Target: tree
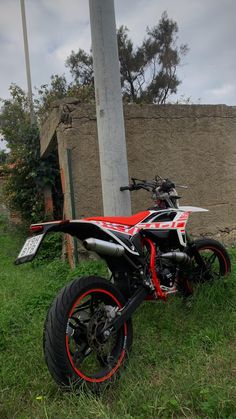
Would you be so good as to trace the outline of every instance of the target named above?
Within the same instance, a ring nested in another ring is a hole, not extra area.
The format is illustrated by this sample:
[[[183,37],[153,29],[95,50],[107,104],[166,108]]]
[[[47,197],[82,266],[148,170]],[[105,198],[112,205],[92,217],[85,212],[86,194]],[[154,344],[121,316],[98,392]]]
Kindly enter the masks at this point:
[[[187,53],[188,49],[187,45],[177,45],[178,37],[178,27],[176,22],[168,18],[167,12],[164,12],[158,24],[152,28],[147,28],[147,36],[139,47],[135,48],[132,41],[128,35],[128,28],[124,26],[120,27],[117,32],[118,47],[120,64],[121,80],[123,97],[125,101],[130,102],[165,103],[170,95],[176,93],[180,82],[176,74],[177,68],[180,64],[182,57]],[[87,53],[79,48],[78,53],[72,52],[66,61],[66,65],[70,70],[74,82],[77,87],[87,86],[94,87],[92,60],[92,55]]]
[[[185,43],[178,47],[177,44],[178,36],[177,38],[178,28],[177,23],[170,19],[168,17],[166,12],[164,12],[160,21],[159,24],[151,29],[147,28],[148,37],[143,44],[143,48],[149,67],[150,79],[146,86],[146,90],[139,95],[148,101],[150,101],[163,104],[171,94],[176,93],[180,82],[176,74],[177,68],[181,61],[181,59],[188,51],[188,47]]]
[[[35,101],[35,106],[39,120],[42,122],[47,116],[52,103],[56,100],[61,99],[65,97],[75,97],[82,103],[87,103],[94,102],[95,98],[94,85],[93,83],[89,84],[82,84],[82,79],[68,83],[64,75],[56,75],[51,75],[51,80],[49,85],[47,84],[42,85],[38,90],[37,88],[38,97]]]
[[[5,150],[0,150],[0,165],[4,164],[5,163],[6,163],[8,156],[8,152],[7,154]]]
[[[43,114],[45,118],[45,114],[50,107],[51,103],[55,100],[64,98],[67,95],[68,91],[68,84],[66,79],[64,75],[60,76],[56,74],[57,75],[52,75],[51,78],[50,85],[46,84],[42,85],[38,90],[37,88],[38,97],[35,101],[36,109],[38,116],[43,116]]]
[[[5,193],[8,204],[10,208],[20,212],[23,218],[29,222],[37,221],[45,218],[44,209],[44,198],[43,194],[44,186],[50,184],[54,190],[58,183],[57,179],[59,174],[55,153],[50,155],[46,160],[40,159],[40,151],[39,130],[36,124],[31,127],[30,118],[30,108],[27,96],[21,88],[13,84],[10,88],[11,99],[7,100],[3,100],[3,105],[0,116],[1,122],[1,133],[6,141],[10,151],[5,169],[6,176]]]
[[[123,98],[125,102],[165,104],[172,93],[175,94],[181,81],[177,78],[177,69],[180,64],[182,59],[189,50],[186,44],[178,46],[178,26],[176,22],[169,18],[165,11],[156,26],[152,28],[146,28],[147,36],[139,47],[134,47],[132,40],[129,37],[129,31],[127,27],[121,26],[117,32],[118,48],[120,64],[121,81]],[[78,52],[72,51],[65,63],[66,67],[69,68],[72,78],[72,82],[68,82],[64,75],[52,75],[50,84],[43,85],[38,90],[39,98],[37,102],[38,114],[40,118],[45,118],[52,102],[56,99],[61,99],[67,96],[72,96],[77,98],[83,103],[89,103],[95,101],[93,65],[92,55],[79,48]]]
[[[92,56],[91,54],[87,54],[84,50],[80,49],[77,53],[73,51],[72,51],[70,56],[67,59],[65,65],[69,68],[74,80],[76,84],[77,85],[81,86],[94,85],[93,70],[93,63]]]

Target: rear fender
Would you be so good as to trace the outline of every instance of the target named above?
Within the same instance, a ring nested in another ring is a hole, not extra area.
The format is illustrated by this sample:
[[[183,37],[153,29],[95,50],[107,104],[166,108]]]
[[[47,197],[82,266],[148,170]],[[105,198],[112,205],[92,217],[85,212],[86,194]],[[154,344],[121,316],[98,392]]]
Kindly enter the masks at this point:
[[[15,261],[16,265],[32,261],[35,258],[46,235],[51,232],[65,232],[66,226],[71,222],[68,220],[63,220],[61,221],[49,222],[37,224],[32,224],[30,227],[31,236],[27,238],[18,256]]]
[[[37,254],[44,239],[47,234],[53,232],[61,232],[75,237],[82,241],[90,237],[95,238],[102,240],[109,241],[122,245],[125,249],[126,253],[130,256],[135,258],[140,256],[138,252],[133,250],[132,248],[125,244],[117,237],[111,232],[98,225],[94,222],[90,221],[78,220],[61,220],[63,221],[45,222],[47,223],[33,224],[31,225],[30,230],[32,234],[31,237],[37,236],[41,236],[39,244],[34,253],[25,255],[22,251],[24,247],[22,249],[17,258],[15,262],[17,264],[28,262],[33,260]]]

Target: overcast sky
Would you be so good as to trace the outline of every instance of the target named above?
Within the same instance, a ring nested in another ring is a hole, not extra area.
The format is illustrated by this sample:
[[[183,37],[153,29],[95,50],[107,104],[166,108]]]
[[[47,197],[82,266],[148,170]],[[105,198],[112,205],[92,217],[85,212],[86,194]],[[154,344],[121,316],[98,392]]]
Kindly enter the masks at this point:
[[[236,105],[236,50],[235,46],[236,36],[236,0],[115,0],[117,26],[124,24],[130,29],[130,35],[136,45],[144,39],[146,27],[156,25],[163,11],[167,11],[169,17],[177,21],[179,28],[179,43],[187,43],[190,49],[178,73],[182,82],[177,96],[173,96],[171,100],[176,100],[182,95],[189,97],[193,103],[199,103]],[[65,60],[70,53],[72,49],[82,48],[89,51],[91,45],[88,0],[25,0],[31,67],[32,85],[38,87],[42,84],[49,82],[51,73],[68,74],[64,66]],[[8,89],[11,82],[16,83],[26,90],[26,83],[20,5],[20,0],[0,0],[0,98],[8,98]]]

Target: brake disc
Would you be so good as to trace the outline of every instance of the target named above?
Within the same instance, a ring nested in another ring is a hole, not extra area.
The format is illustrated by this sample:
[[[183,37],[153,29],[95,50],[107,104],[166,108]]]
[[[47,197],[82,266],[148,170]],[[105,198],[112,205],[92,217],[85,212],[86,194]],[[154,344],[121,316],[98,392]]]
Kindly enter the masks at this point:
[[[88,327],[87,334],[88,343],[91,349],[93,349],[101,358],[108,357],[112,349],[114,344],[115,338],[113,334],[107,339],[103,336],[102,331],[109,321],[107,317],[107,312],[105,307],[97,310],[95,314],[91,317]]]

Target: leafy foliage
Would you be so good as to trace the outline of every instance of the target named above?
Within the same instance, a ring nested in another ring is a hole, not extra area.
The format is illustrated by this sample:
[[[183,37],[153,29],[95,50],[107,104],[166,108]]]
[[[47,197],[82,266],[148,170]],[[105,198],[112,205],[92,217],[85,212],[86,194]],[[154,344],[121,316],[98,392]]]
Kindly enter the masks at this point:
[[[63,237],[61,234],[57,233],[52,233],[47,235],[44,239],[42,244],[41,244],[39,253],[36,258],[32,261],[34,267],[41,265],[47,264],[51,262],[51,264],[54,260],[60,262],[62,250],[62,245]]]
[[[164,12],[158,24],[151,29],[147,28],[147,33],[148,37],[143,41],[141,45],[135,48],[132,41],[128,35],[128,28],[124,26],[120,27],[117,32],[118,48],[120,64],[121,80],[123,96],[126,101],[131,102],[165,103],[170,94],[176,93],[180,81],[176,74],[177,67],[180,63],[181,59],[188,51],[187,45],[177,46],[177,39],[178,27],[176,22],[168,18],[167,12]],[[92,56],[80,49],[77,53],[73,52],[67,59],[66,63],[77,86],[93,86],[94,82],[93,77]]]
[[[77,85],[83,85],[81,86],[89,85],[93,84],[93,63],[92,56],[81,49],[79,49],[80,50],[76,53],[72,50],[71,55],[67,58],[66,62],[66,66],[69,68],[74,80]]]
[[[60,76],[56,74],[51,76],[51,80],[50,85],[46,84],[42,85],[41,86],[37,91],[37,92],[39,96],[35,101],[36,108],[40,117],[46,118],[47,114],[47,110],[49,109],[52,102],[58,99],[61,99],[67,95],[68,91],[68,87],[66,79],[64,75]]]
[[[128,29],[122,25],[118,31],[118,44],[121,69],[123,95],[126,100],[136,102],[158,103],[163,104],[171,94],[176,93],[180,81],[176,74],[177,67],[180,63],[183,56],[187,53],[188,49],[187,45],[177,46],[177,38],[178,28],[177,23],[168,18],[167,12],[164,12],[158,24],[152,28],[147,28],[147,33],[148,37],[143,41],[142,45],[135,49],[131,40],[128,36]]]
[[[6,163],[8,156],[8,152],[7,154],[5,150],[0,150],[0,165]]]
[[[3,106],[1,114],[1,118],[3,122],[1,132],[5,139],[10,150],[7,163],[5,166],[6,179],[5,191],[6,199],[10,208],[21,213],[22,218],[30,222],[45,218],[43,190],[45,185],[51,185],[54,190],[57,184],[58,171],[55,153],[50,155],[46,160],[40,159],[40,151],[39,130],[37,125],[31,125],[30,120],[30,113],[28,100],[23,90],[19,87],[13,84],[10,88],[11,99],[3,101]]]
[[[74,82],[68,83],[64,75],[61,76],[56,74],[51,76],[50,84],[46,84],[37,89],[38,97],[35,101],[35,105],[39,119],[41,121],[45,120],[52,105],[56,100],[62,99],[65,97],[70,97],[77,98],[78,102],[85,103],[90,103],[94,102],[95,98],[94,87],[93,83],[84,85]]]

